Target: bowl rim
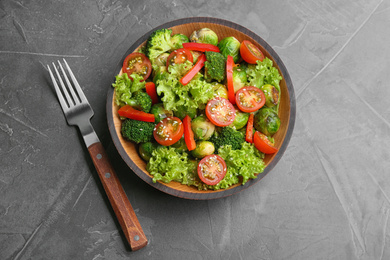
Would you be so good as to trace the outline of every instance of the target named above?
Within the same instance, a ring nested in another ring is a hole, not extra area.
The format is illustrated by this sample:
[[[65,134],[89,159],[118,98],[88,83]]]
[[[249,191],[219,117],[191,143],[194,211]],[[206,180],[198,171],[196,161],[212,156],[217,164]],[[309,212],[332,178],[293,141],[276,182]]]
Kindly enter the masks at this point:
[[[107,122],[112,140],[119,154],[133,172],[144,181],[153,187],[163,192],[179,198],[198,200],[208,200],[226,197],[242,191],[250,187],[259,181],[272,170],[282,157],[288,145],[291,138],[295,123],[296,111],[296,99],[292,81],[286,67],[279,56],[268,43],[259,36],[250,30],[240,25],[230,21],[219,18],[207,17],[188,17],[174,20],[164,23],[152,29],[146,33],[131,45],[117,65],[113,77],[113,82],[115,81],[115,77],[122,67],[123,60],[147,39],[152,32],[158,29],[169,28],[180,25],[191,23],[211,23],[226,26],[239,31],[250,37],[259,43],[272,57],[278,65],[285,81],[289,96],[290,106],[290,112],[287,131],[282,144],[278,152],[273,159],[267,166],[262,173],[258,174],[257,178],[249,180],[244,185],[240,185],[229,189],[223,189],[215,191],[211,191],[202,193],[193,193],[174,189],[159,182],[154,183],[151,177],[147,175],[134,163],[125,150],[122,145],[116,131],[112,116],[113,110],[112,102],[114,93],[114,88],[110,86],[107,94],[106,109]]]

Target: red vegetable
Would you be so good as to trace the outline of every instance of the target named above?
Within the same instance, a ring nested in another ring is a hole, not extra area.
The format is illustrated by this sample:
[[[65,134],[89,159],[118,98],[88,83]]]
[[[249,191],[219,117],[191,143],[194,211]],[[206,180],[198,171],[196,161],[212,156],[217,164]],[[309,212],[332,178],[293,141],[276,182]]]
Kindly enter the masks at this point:
[[[215,185],[217,184],[225,177],[227,170],[226,164],[222,157],[218,155],[213,154],[205,157],[199,162],[198,167],[198,175],[202,182],[203,182],[208,185]]]
[[[234,121],[235,117],[235,109],[233,105],[226,99],[221,97],[215,97],[208,102],[206,106],[206,115],[207,117],[214,125],[223,127],[229,125]]]
[[[254,135],[254,144],[257,149],[262,152],[266,154],[272,154],[278,151],[278,150],[269,140],[267,136],[258,131],[256,131]]]
[[[166,66],[168,69],[169,65],[185,63],[184,62],[187,60],[191,62],[192,64],[193,60],[193,56],[192,54],[189,50],[182,48],[181,49],[177,49],[172,52],[168,57],[167,59]]]
[[[256,64],[257,59],[258,60],[262,61],[264,59],[264,55],[258,47],[257,47],[249,41],[247,40],[245,40],[241,43],[240,48],[240,54],[243,59],[248,63],[252,64]]]
[[[154,114],[152,114],[141,111],[135,109],[129,105],[123,105],[118,111],[118,113],[120,116],[136,120],[148,122],[155,122],[155,118]]]
[[[128,55],[125,59],[123,63],[122,69],[123,73],[127,73],[130,79],[133,79],[129,76],[134,73],[141,75],[144,79],[144,80],[148,78],[152,71],[152,67],[150,61],[144,54],[135,52]]]
[[[157,94],[155,84],[152,82],[147,82],[145,85],[146,90],[147,94],[151,97],[152,101],[152,104],[156,104],[159,103],[159,99]]]
[[[187,115],[186,115],[183,120],[184,130],[184,137],[187,147],[189,151],[194,150],[196,147],[196,143],[194,138],[194,134],[191,127],[191,118]]]
[[[184,76],[180,79],[180,83],[183,85],[187,85],[190,81],[201,69],[203,67],[206,60],[206,57],[203,53],[198,59],[195,65],[187,72],[185,76]]]
[[[190,42],[188,43],[183,43],[183,48],[190,50],[197,51],[205,52],[206,51],[220,52],[219,48],[216,46],[211,44],[201,43]]]
[[[168,117],[166,118],[165,118],[157,124],[154,130],[153,134],[156,141],[160,144],[166,146],[172,145],[173,144],[180,140],[183,135],[184,131],[183,123],[182,122],[179,118],[175,117]]]
[[[246,138],[245,138],[247,142],[252,143],[253,143],[253,128],[254,114],[251,113],[249,116],[248,122],[247,123],[246,134]]]
[[[226,74],[227,80],[228,94],[228,98],[230,102],[234,105],[236,103],[235,101],[235,97],[233,81],[233,68],[234,64],[233,57],[229,55],[228,54],[226,65]]]
[[[246,86],[238,90],[235,96],[236,104],[240,110],[247,113],[254,112],[261,108],[265,103],[265,96],[263,91],[256,87],[252,86]]]

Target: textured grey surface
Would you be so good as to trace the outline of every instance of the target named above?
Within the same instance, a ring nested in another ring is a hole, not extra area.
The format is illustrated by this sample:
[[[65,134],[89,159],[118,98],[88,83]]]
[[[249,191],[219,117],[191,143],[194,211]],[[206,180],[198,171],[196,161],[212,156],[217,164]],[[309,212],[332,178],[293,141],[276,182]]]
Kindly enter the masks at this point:
[[[16,1],[0,0],[0,259],[389,259],[390,159],[390,111],[389,107],[390,87],[390,0],[274,1],[107,1]],[[294,83],[297,100],[297,117],[293,136],[283,158],[270,174],[253,187],[231,197],[209,201],[189,201],[167,195],[151,188],[131,172],[115,150],[107,127],[105,110],[106,94],[113,79],[113,70],[127,49],[144,33],[165,22],[191,16],[210,16],[231,20],[257,33],[272,46],[284,62]],[[130,251],[105,195],[87,151],[82,144],[76,128],[68,127],[51,86],[44,65],[63,57],[70,63],[95,111],[92,123],[106,148],[149,241],[148,246],[136,252]]]

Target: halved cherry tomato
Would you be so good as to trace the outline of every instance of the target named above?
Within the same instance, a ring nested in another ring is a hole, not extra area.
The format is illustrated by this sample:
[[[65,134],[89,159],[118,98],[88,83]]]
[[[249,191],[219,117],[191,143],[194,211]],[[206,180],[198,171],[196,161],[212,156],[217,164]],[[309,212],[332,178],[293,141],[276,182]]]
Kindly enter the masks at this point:
[[[187,85],[191,80],[201,69],[203,67],[206,60],[206,57],[203,53],[198,59],[194,66],[179,80],[182,85]]]
[[[173,144],[180,140],[183,135],[184,131],[183,123],[182,122],[179,118],[175,117],[167,117],[158,123],[155,128],[153,133],[154,135],[155,140],[160,144],[166,146],[172,145]]]
[[[194,134],[191,125],[191,118],[187,115],[186,115],[183,120],[184,130],[184,136],[185,142],[189,151],[194,150],[196,147],[196,143],[194,138]]]
[[[263,91],[256,87],[252,86],[245,86],[237,91],[235,98],[236,100],[236,104],[241,111],[248,113],[256,111],[262,107],[265,103],[265,96],[263,92]]]
[[[169,56],[168,55],[166,66],[168,69],[169,65],[185,63],[184,62],[187,60],[191,62],[191,63],[193,62],[193,58],[192,54],[189,50],[182,48],[174,50]]]
[[[252,64],[256,64],[257,59],[258,60],[262,61],[264,59],[264,55],[260,49],[248,40],[245,40],[241,43],[240,48],[240,54],[243,59],[248,63]]]
[[[233,80],[233,73],[234,61],[232,56],[228,55],[226,65],[226,72],[228,91],[228,96],[229,100],[233,105],[236,103],[235,96]]]
[[[208,102],[206,106],[206,115],[207,117],[214,125],[224,127],[222,126],[227,126],[231,124],[234,120],[235,118],[235,109],[233,105],[227,99],[220,97],[215,97]]]
[[[254,144],[257,149],[262,152],[266,154],[272,154],[278,151],[278,150],[272,143],[268,138],[267,136],[258,131],[256,131],[253,138]]]
[[[218,155],[213,154],[205,157],[199,162],[198,167],[198,175],[202,182],[203,182],[208,185],[215,185],[217,184],[225,177],[227,170],[226,164],[222,157]]]
[[[211,44],[201,43],[190,42],[186,43],[183,43],[183,48],[190,50],[197,51],[205,52],[206,51],[220,52],[219,48],[216,46]]]
[[[132,107],[133,106],[127,105],[123,105],[118,111],[118,113],[120,116],[136,120],[148,122],[155,122],[155,118],[154,114],[152,114],[137,110]]]
[[[125,59],[123,63],[122,69],[123,73],[127,73],[130,79],[130,75],[134,73],[138,74],[143,77],[144,80],[148,78],[152,72],[152,68],[150,60],[144,55],[145,54],[135,52],[128,55]]]
[[[246,138],[245,138],[247,142],[252,143],[253,143],[253,128],[254,114],[251,113],[249,116],[249,118],[247,122],[246,134]]]
[[[159,99],[157,94],[155,84],[152,82],[146,82],[145,87],[145,89],[147,93],[151,98],[152,100],[152,104],[156,104],[159,103]]]

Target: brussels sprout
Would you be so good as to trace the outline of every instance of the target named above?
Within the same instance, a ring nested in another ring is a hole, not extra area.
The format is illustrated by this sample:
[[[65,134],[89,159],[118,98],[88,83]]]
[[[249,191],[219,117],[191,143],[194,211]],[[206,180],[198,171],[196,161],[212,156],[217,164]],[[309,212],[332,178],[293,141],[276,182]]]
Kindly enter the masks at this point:
[[[171,37],[171,44],[174,50],[175,49],[183,48],[183,43],[185,43],[189,42],[189,38],[185,35],[181,34],[176,34]]]
[[[247,124],[249,117],[249,113],[245,113],[241,111],[236,107],[235,108],[235,118],[232,124],[236,129],[237,130],[242,128]]]
[[[203,52],[197,51],[191,51],[193,58],[193,63],[195,64],[200,56],[204,53]]]
[[[181,153],[187,151],[188,149],[184,138],[179,139],[176,143],[175,143],[170,146],[173,147],[177,149],[177,152]]]
[[[187,114],[190,118],[194,118],[195,117],[197,113],[197,109],[195,108],[190,108],[182,106],[180,106],[177,111],[174,111],[174,116],[177,117],[182,120]]]
[[[214,144],[212,142],[208,141],[200,141],[196,143],[196,147],[195,149],[191,151],[192,155],[197,158],[202,158],[209,155],[213,154],[215,150]]]
[[[153,70],[153,81],[156,85],[158,80],[166,78],[169,74],[167,71],[167,70],[166,66],[161,66],[157,68],[158,69]]]
[[[267,84],[265,85],[263,85],[260,89],[264,92],[266,101],[265,104],[268,107],[273,107],[279,103],[279,92],[273,85]]]
[[[169,57],[169,53],[163,53],[161,54],[157,57],[154,59],[153,64],[155,67],[166,66],[168,55]]]
[[[213,134],[215,130],[215,125],[209,121],[207,117],[205,115],[201,115],[192,120],[191,125],[194,134],[194,138],[197,140],[208,140]]]
[[[191,42],[204,43],[211,44],[216,46],[218,43],[218,37],[216,33],[210,29],[208,28],[202,28],[202,29],[195,31],[191,34],[190,39]]]
[[[213,96],[216,97],[221,97],[227,99],[228,99],[228,91],[226,87],[222,84],[217,82],[213,82],[212,85],[214,92]]]
[[[236,63],[239,61],[240,57],[240,43],[235,37],[231,36],[223,39],[219,42],[217,46],[219,47],[220,51],[221,55],[222,53],[226,59],[228,55],[232,56],[235,63]]]
[[[164,119],[164,118],[173,116],[173,112],[165,109],[163,103],[153,104],[150,113],[154,114],[155,118],[155,122],[157,123]]]
[[[247,79],[246,66],[242,65],[244,66],[235,66],[233,69],[233,82],[234,92],[236,92],[247,84]]]
[[[277,132],[280,126],[280,119],[277,113],[272,109],[267,107],[263,107],[255,114],[254,119],[254,128],[259,131],[268,136],[271,136]]]
[[[144,142],[146,143],[141,143],[139,146],[139,154],[142,159],[146,161],[149,161],[152,156],[152,152],[158,147],[158,144],[150,142]]]

